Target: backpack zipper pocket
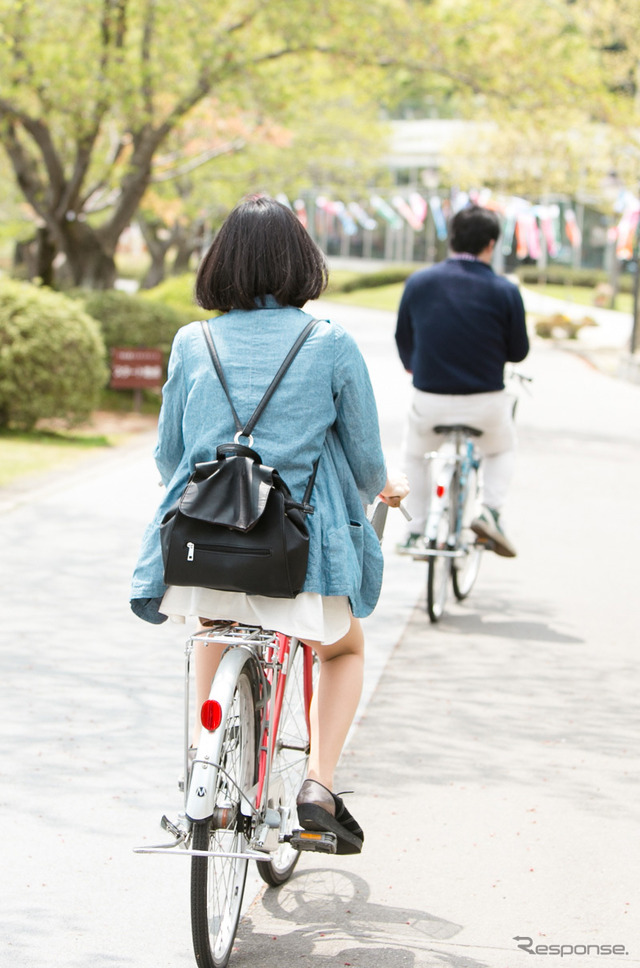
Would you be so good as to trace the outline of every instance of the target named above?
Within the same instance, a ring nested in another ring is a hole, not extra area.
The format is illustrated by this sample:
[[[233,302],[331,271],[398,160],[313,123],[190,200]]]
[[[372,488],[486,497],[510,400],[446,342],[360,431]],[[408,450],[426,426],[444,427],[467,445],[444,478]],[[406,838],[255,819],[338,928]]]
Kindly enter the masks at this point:
[[[243,549],[232,546],[218,545],[196,545],[192,542],[186,543],[187,555],[186,561],[190,562],[194,561],[196,551],[203,554],[211,553],[214,554],[233,554],[256,557],[267,557],[272,555],[271,549]]]

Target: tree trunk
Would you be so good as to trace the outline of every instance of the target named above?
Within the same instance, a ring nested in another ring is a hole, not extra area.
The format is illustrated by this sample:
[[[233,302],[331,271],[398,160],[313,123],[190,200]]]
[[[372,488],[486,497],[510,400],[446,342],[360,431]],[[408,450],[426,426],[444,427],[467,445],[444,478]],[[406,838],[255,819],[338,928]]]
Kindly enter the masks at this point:
[[[204,237],[204,225],[200,220],[185,229],[181,229],[175,240],[176,249],[176,253],[172,267],[172,273],[176,275],[188,272],[190,269],[190,265],[192,256],[203,249]]]
[[[113,253],[105,249],[101,242],[99,234],[85,222],[78,221],[66,222],[61,228],[63,249],[74,285],[92,289],[109,289],[113,287],[116,277],[116,267]]]
[[[42,227],[37,230],[36,239],[36,276],[40,278],[45,286],[52,287],[54,283],[54,269],[53,264],[56,254],[55,244],[46,227]]]
[[[42,284],[52,288],[54,284],[54,261],[56,254],[55,245],[46,227],[41,227],[37,229],[35,237],[25,242],[19,242],[15,244],[13,266],[15,275],[29,280],[40,279]]]
[[[151,289],[163,282],[166,274],[165,269],[165,260],[166,250],[159,252],[150,252],[152,261],[141,283],[141,289]]]
[[[160,222],[146,218],[143,214],[139,212],[138,221],[151,260],[151,264],[141,283],[141,289],[151,289],[165,279],[165,261],[167,252],[171,244],[170,238],[160,240],[158,233],[165,228]]]
[[[182,238],[178,240],[176,252],[172,267],[172,273],[175,275],[186,273],[190,270],[190,264],[193,253],[198,249],[199,243],[190,238]]]

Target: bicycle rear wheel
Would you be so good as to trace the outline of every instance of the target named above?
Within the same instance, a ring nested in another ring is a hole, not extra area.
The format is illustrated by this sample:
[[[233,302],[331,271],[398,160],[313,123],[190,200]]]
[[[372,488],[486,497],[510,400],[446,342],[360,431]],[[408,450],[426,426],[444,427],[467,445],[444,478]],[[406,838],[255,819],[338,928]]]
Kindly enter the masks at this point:
[[[432,623],[438,622],[443,613],[447,596],[449,578],[451,570],[451,558],[447,556],[433,555],[428,557],[427,564],[427,612]],[[428,550],[449,551],[449,537],[451,526],[451,517],[450,508],[446,507],[442,511],[436,537],[428,542]]]
[[[309,752],[308,707],[315,683],[318,661],[311,649],[292,639],[289,662],[271,771],[270,796],[270,806],[275,808],[282,807],[288,812],[287,834],[297,826],[296,798],[302,783],[306,776]],[[263,880],[271,886],[278,886],[290,878],[301,854],[284,841],[268,860],[256,862],[258,872]]]
[[[478,468],[471,466],[467,473],[465,492],[462,509],[462,517],[458,551],[464,552],[463,556],[454,558],[452,564],[452,583],[454,594],[457,600],[461,601],[465,599],[471,591],[479,572],[482,550],[478,544],[476,535],[471,531],[470,525],[478,510],[479,481]]]
[[[238,673],[226,721],[218,727],[222,732],[215,783],[214,813],[210,819],[194,824],[192,844],[193,849],[211,851],[210,857],[192,857],[191,878],[191,910],[193,946],[197,964],[203,968],[225,968],[231,952],[239,919],[247,872],[248,858],[223,855],[246,853],[248,820],[242,813],[240,791],[251,789],[256,773],[256,733],[253,684],[246,667]]]

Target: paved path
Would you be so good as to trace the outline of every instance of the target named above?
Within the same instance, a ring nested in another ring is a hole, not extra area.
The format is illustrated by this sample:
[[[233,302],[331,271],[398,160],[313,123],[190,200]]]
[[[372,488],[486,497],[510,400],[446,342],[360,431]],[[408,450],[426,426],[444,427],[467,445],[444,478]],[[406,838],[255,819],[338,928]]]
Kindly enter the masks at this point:
[[[532,956],[517,949],[516,935],[535,944],[575,946],[561,958],[545,954],[543,965],[640,964],[637,894],[640,863],[638,841],[637,496],[640,491],[640,389],[597,373],[578,359],[540,343],[525,366],[535,377],[533,396],[521,399],[519,420],[522,445],[508,522],[521,556],[514,562],[488,555],[472,597],[463,606],[451,606],[439,627],[429,626],[421,603],[423,566],[395,558],[389,551],[401,516],[390,517],[385,599],[368,624],[369,659],[368,700],[343,759],[340,778],[368,838],[361,858],[303,859],[289,886],[255,895],[241,926],[232,966],[386,968],[518,968]],[[187,865],[184,859],[134,856],[133,845],[163,840],[156,824],[161,811],[178,810],[182,630],[146,627],[127,613],[126,590],[142,527],[158,494],[148,438],[97,462],[90,482],[65,474],[22,501],[12,493],[0,518],[0,563],[3,599],[1,652],[3,863],[1,868],[3,963],[12,968],[182,968],[191,965]],[[331,306],[333,318],[347,320],[366,350],[380,404],[385,445],[391,459],[396,457],[407,388],[391,343],[392,316]],[[624,945],[626,956],[596,955],[595,945]]]
[[[45,478],[0,489],[0,584],[3,604],[0,631],[0,791],[5,833],[0,879],[0,949],[8,945],[7,968],[108,968],[131,965],[141,968],[191,965],[187,859],[133,855],[134,845],[167,841],[158,824],[162,812],[177,813],[181,805],[175,782],[181,769],[183,643],[187,633],[179,626],[150,627],[136,619],[128,610],[128,584],[142,533],[161,492],[151,456],[155,435],[149,434],[107,455],[85,460]],[[375,620],[368,621],[369,659],[363,709],[416,601],[420,578],[410,562],[402,561],[389,575]],[[404,390],[401,366],[394,358],[390,372],[377,330],[363,334],[374,372],[395,373],[389,386]],[[403,408],[385,407],[392,415],[385,420],[389,456],[397,459],[398,430]],[[249,901],[261,883],[254,878],[248,888]],[[398,519],[390,524],[390,537],[399,526]]]
[[[542,343],[525,366],[535,378],[533,397],[520,400],[521,452],[508,522],[521,556],[515,562],[487,556],[472,597],[463,605],[451,605],[440,626],[430,626],[419,603],[341,765],[341,783],[357,791],[351,803],[368,836],[362,857],[329,862],[302,860],[297,877],[287,886],[258,900],[241,930],[236,965],[272,968],[285,964],[371,968],[518,968],[531,962],[513,938],[531,938],[534,946],[564,945],[563,958],[539,951],[545,965],[640,964],[640,940],[637,889],[640,867],[638,828],[638,571],[635,563],[640,485],[640,389],[599,374],[577,359]],[[614,958],[604,946],[619,945],[628,953]]]

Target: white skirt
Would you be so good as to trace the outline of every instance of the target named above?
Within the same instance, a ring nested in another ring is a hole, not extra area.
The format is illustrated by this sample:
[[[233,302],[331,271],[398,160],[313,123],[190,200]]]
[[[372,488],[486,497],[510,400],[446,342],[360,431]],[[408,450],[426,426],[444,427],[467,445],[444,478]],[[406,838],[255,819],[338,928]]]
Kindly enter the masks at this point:
[[[164,596],[159,610],[175,622],[184,622],[187,617],[199,617],[214,620],[229,620],[277,631],[307,641],[318,641],[324,644],[333,644],[348,632],[351,622],[351,613],[348,596],[322,596],[317,593],[301,593],[293,599],[279,599],[233,592],[227,592],[197,587],[170,586]]]

